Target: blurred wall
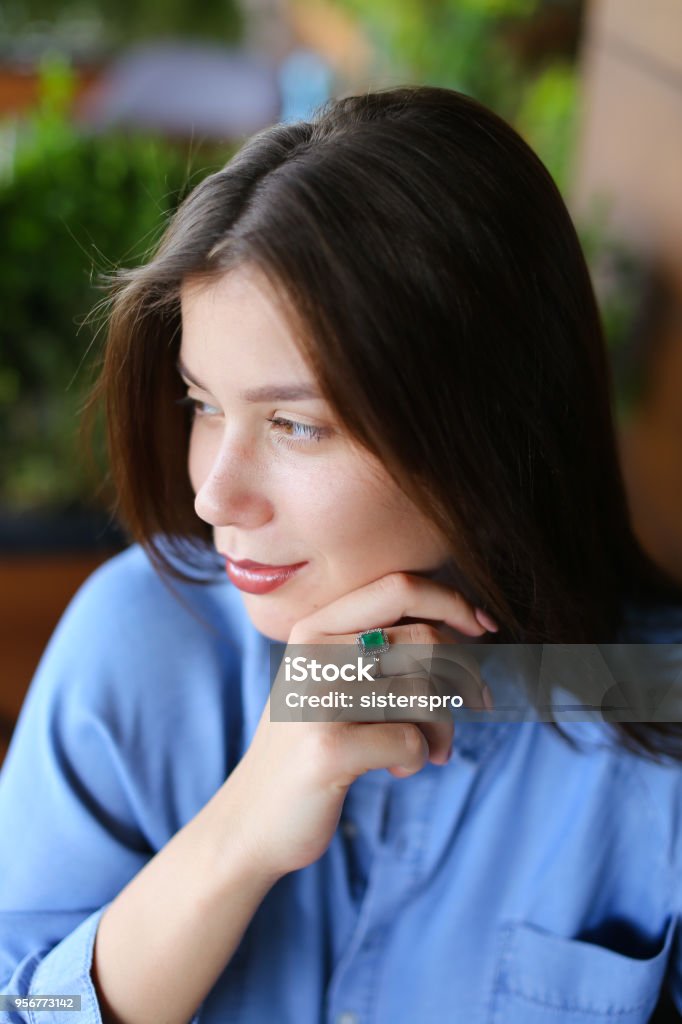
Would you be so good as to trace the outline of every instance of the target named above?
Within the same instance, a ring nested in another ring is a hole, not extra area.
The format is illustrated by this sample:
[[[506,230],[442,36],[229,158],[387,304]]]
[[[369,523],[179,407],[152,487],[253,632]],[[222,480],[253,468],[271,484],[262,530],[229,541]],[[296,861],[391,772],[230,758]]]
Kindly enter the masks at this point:
[[[589,0],[582,54],[583,111],[572,207],[588,218],[594,198],[606,197],[611,207],[608,221],[621,237],[647,256],[660,272],[665,288],[646,338],[649,383],[644,400],[621,434],[622,456],[634,527],[647,551],[682,582],[682,2],[675,0]]]
[[[682,280],[682,2],[676,0],[592,0],[588,3],[582,58],[584,109],[574,203],[584,210],[594,195],[605,194],[612,198],[614,223],[625,233],[662,255]]]

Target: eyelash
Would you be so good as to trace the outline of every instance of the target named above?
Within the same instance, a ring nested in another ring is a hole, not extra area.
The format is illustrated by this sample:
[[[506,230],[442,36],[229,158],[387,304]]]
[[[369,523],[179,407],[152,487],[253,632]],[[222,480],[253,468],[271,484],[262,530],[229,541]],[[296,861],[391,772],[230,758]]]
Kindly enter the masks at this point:
[[[271,423],[278,427],[298,428],[302,435],[294,440],[291,435],[275,433],[275,441],[290,448],[294,448],[306,441],[314,441],[318,442],[328,435],[329,431],[325,428],[318,427],[279,417],[266,418]],[[200,412],[198,407],[208,404],[189,396],[184,396],[175,403],[181,406],[189,407],[192,417],[200,418],[211,414]]]

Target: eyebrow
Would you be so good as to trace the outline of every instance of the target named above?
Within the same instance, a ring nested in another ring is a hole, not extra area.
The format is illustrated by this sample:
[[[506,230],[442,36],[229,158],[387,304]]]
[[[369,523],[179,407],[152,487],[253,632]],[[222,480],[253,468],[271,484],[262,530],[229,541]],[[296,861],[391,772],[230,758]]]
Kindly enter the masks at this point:
[[[242,391],[239,396],[241,400],[253,403],[271,401],[292,401],[308,399],[319,399],[323,397],[314,385],[303,383],[291,383],[293,384],[264,385]],[[179,373],[190,383],[210,393],[208,388],[194,377],[183,364],[182,360],[178,357],[176,367]]]

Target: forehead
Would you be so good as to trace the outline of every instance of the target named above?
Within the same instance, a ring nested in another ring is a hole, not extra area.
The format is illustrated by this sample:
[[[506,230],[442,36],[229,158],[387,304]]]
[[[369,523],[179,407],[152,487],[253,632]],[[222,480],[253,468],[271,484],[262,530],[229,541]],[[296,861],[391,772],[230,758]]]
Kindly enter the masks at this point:
[[[270,284],[264,274],[255,268],[240,266],[216,277],[192,276],[182,282],[180,293],[183,322],[200,318],[207,320],[215,316],[221,317],[229,312],[231,320],[247,322],[253,320],[268,319],[289,329],[280,304]]]
[[[185,362],[192,359],[210,362],[218,358],[225,360],[248,357],[249,364],[263,359],[291,364],[310,377],[297,337],[295,318],[276,293],[263,273],[252,267],[237,267],[215,279],[190,278],[183,282],[180,291],[182,322],[181,354]]]

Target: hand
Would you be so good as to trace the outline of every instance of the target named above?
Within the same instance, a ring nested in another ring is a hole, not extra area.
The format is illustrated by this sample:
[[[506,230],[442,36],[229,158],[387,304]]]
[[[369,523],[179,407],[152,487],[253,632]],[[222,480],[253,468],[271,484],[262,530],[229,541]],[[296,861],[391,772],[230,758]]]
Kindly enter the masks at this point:
[[[455,728],[449,712],[443,721],[414,722],[410,721],[372,722],[331,721],[271,722],[269,698],[248,751],[224,784],[239,809],[240,829],[254,860],[267,873],[278,876],[308,865],[323,855],[337,827],[345,795],[353,781],[369,770],[387,768],[395,777],[405,777],[420,771],[428,758],[435,764],[446,764]],[[289,645],[348,645],[356,655],[355,636],[369,627],[385,627],[392,649],[382,656],[382,674],[386,674],[384,659],[400,657],[400,645],[452,645],[451,630],[475,639],[486,632],[471,606],[457,592],[436,581],[397,571],[344,595],[296,623],[289,636]],[[482,707],[491,706],[474,659],[454,658],[449,658],[468,670],[468,703]]]

